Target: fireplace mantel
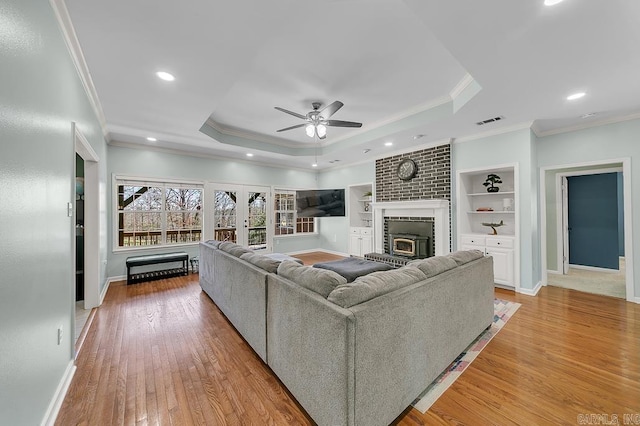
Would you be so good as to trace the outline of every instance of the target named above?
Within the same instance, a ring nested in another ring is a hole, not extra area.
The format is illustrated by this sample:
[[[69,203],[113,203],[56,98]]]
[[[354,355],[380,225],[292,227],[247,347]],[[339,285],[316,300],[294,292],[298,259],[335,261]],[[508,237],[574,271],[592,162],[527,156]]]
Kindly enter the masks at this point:
[[[384,217],[434,217],[435,255],[443,255],[451,252],[450,243],[449,201],[445,199],[433,199],[431,200],[397,201],[398,202],[376,202],[371,204],[373,215],[374,239],[374,250],[379,253],[384,253]]]

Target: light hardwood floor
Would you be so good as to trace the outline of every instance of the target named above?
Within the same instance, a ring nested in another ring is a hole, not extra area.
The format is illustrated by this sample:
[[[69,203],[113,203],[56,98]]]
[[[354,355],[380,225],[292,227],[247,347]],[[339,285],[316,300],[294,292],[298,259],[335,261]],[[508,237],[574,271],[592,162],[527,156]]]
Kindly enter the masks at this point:
[[[141,424],[178,425],[313,424],[311,420],[267,366],[253,352],[199,286],[198,275],[193,275],[133,285],[112,284],[101,307],[97,311],[77,360],[78,368],[58,417],[56,425],[120,425]],[[464,424],[469,425],[535,425],[578,424],[578,416],[586,414],[640,414],[640,306],[617,299],[546,286],[537,297],[528,297],[504,290],[496,290],[496,297],[521,303],[522,307],[465,372],[425,414],[409,408],[395,422],[402,425]]]

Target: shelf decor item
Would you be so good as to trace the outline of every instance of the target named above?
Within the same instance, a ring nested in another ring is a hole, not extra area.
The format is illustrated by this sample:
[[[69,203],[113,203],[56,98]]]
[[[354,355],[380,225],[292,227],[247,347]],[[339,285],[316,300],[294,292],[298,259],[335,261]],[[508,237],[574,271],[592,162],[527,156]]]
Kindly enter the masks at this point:
[[[488,175],[485,181],[482,185],[486,187],[487,187],[487,192],[498,192],[500,188],[494,185],[503,183],[501,179],[498,175],[492,173]]]
[[[497,231],[496,228],[504,225],[504,223],[502,219],[499,223],[487,223],[485,222],[481,224],[484,226],[486,226],[491,227],[492,231],[493,232],[488,235],[497,235]]]

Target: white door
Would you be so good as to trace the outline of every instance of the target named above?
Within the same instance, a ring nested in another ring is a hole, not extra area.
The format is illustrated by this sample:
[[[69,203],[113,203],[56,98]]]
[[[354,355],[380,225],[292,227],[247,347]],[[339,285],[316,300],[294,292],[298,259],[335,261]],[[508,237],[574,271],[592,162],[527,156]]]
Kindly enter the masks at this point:
[[[272,238],[269,225],[271,212],[270,203],[270,187],[232,185],[225,185],[223,186],[216,186],[212,189],[213,209],[213,238],[220,241],[230,241],[254,250],[265,251],[270,251]]]
[[[510,285],[514,285],[513,260],[513,250],[487,248],[486,254],[493,257],[494,281],[498,283]]]

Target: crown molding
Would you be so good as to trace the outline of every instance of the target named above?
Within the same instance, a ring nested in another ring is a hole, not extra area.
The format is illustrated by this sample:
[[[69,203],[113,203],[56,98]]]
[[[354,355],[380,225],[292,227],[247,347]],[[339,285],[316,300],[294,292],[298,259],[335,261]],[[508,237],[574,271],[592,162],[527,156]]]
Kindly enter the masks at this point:
[[[271,136],[257,133],[221,124],[215,121],[210,116],[204,123],[224,135],[257,141],[289,148],[300,148],[300,145],[304,145],[304,142],[292,142]],[[328,145],[320,140],[317,141],[321,146]],[[315,146],[315,139],[309,138]]]
[[[565,133],[587,129],[600,126],[638,119],[640,119],[640,112],[638,113],[630,114],[625,116],[611,117],[597,121],[592,121],[579,125],[544,131],[540,130],[535,121],[532,128],[537,137],[545,137],[553,135]]]
[[[515,124],[514,125],[497,129],[475,134],[454,139],[453,143],[462,143],[466,142],[485,138],[498,135],[512,132],[520,130],[527,129],[531,130],[532,122],[525,122],[521,123]]]
[[[474,82],[474,81],[473,77],[469,74],[467,73],[453,89],[451,90],[450,95],[451,99],[456,99],[470,84]]]
[[[79,42],[64,0],[49,0],[59,25],[66,45],[90,103],[102,129],[103,136],[107,137],[107,128],[106,119],[87,65]]]

